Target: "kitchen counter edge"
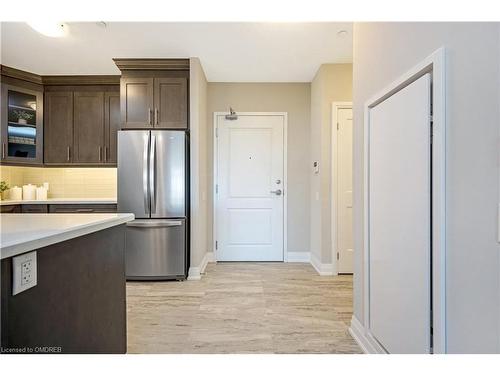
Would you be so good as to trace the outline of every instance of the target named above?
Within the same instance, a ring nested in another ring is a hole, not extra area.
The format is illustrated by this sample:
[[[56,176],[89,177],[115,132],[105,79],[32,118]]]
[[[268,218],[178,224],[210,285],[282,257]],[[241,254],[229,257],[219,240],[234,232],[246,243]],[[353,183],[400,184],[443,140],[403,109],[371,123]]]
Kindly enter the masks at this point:
[[[53,233],[53,232],[46,234],[41,233],[38,237],[31,238],[23,242],[14,243],[0,248],[0,259],[5,259],[61,242],[85,235],[133,221],[135,217],[133,213],[121,213],[117,214],[89,214],[84,215],[78,214],[58,214],[58,216],[74,215],[78,217],[87,217],[90,215],[100,216],[93,222],[89,222],[74,226],[70,228],[65,228]],[[46,215],[50,215],[53,217],[56,215],[50,214],[2,214],[2,216],[21,215],[27,218],[34,215],[37,219],[41,219]]]

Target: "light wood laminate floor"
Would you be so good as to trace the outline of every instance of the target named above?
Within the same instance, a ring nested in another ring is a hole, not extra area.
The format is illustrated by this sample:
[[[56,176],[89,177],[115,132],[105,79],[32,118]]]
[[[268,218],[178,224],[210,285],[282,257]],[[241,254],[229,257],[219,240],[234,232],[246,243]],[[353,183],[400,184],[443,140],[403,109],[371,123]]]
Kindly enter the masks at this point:
[[[127,282],[127,313],[128,353],[362,353],[347,330],[352,314],[352,276],[319,277],[310,264],[286,263],[219,263],[209,265],[201,281],[170,282]]]

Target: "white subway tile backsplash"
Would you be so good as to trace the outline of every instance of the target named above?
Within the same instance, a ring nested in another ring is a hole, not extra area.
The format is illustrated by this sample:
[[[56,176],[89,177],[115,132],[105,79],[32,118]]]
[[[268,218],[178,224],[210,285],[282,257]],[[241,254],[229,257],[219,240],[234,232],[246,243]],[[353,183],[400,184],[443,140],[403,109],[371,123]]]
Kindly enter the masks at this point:
[[[28,183],[40,185],[44,182],[49,182],[49,191],[48,196],[51,198],[115,198],[117,195],[117,168],[49,168],[27,167],[0,166],[0,179],[7,182],[8,186],[21,186]]]

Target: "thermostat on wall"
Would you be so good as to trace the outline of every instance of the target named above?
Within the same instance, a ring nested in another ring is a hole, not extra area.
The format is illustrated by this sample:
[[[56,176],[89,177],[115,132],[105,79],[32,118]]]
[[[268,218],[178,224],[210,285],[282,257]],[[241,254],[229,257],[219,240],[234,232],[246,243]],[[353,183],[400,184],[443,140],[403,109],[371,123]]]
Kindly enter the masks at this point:
[[[314,163],[313,161],[313,168],[314,174],[319,174],[319,162],[315,161]]]

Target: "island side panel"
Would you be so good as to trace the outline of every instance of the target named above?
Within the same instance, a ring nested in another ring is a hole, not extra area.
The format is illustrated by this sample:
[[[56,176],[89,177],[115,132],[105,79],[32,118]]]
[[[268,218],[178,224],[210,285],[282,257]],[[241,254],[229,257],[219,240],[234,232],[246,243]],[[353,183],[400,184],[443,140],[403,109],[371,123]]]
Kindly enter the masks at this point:
[[[38,249],[37,254],[37,286],[13,296],[12,292],[12,257],[1,261],[1,348],[27,348],[36,352],[44,352],[42,348],[61,348],[61,353],[126,353],[126,295],[125,286],[125,224]]]

